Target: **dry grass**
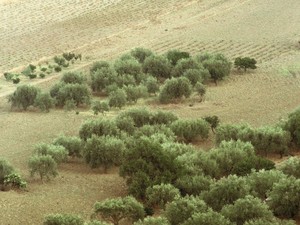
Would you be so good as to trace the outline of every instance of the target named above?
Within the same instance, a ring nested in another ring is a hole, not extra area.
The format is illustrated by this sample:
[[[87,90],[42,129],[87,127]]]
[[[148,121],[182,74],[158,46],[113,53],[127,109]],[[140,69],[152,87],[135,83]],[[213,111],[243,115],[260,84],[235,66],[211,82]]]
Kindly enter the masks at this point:
[[[163,0],[75,1],[25,0],[0,0],[0,13],[1,23],[5,25],[0,27],[0,73],[9,70],[17,70],[30,62],[41,62],[65,51],[73,50],[84,55],[84,60],[73,67],[75,69],[88,66],[94,59],[111,59],[136,46],[148,47],[160,53],[164,52],[171,48],[178,48],[195,54],[203,51],[222,52],[232,59],[238,56],[246,56],[255,57],[259,63],[259,69],[241,75],[234,71],[232,76],[217,86],[211,85],[208,89],[206,100],[200,103],[196,97],[179,104],[159,105],[152,101],[145,101],[154,109],[162,109],[171,111],[182,117],[200,117],[208,115],[218,115],[223,123],[233,123],[246,122],[256,126],[275,123],[300,104],[300,69],[299,65],[300,55],[299,37],[300,31],[300,5],[298,0],[275,1],[271,3],[266,0],[173,0],[167,1]],[[56,110],[46,114],[35,111],[23,112],[12,112],[4,96],[13,91],[15,86],[6,82],[2,76],[0,79],[0,156],[8,159],[30,182],[28,192],[2,192],[0,200],[0,224],[41,224],[45,214],[58,212],[81,214],[85,219],[90,216],[95,201],[126,194],[125,182],[116,174],[118,170],[114,169],[103,175],[100,171],[92,171],[80,162],[72,162],[62,165],[59,170],[60,174],[58,178],[44,184],[37,180],[29,178],[27,164],[28,159],[32,152],[33,145],[39,142],[50,142],[61,133],[68,135],[77,135],[80,126],[83,121],[94,116],[91,111],[83,110],[78,114]],[[60,78],[58,74],[47,79],[34,81],[41,87],[46,90]],[[213,145],[213,140],[200,145],[205,149]],[[112,111],[108,116],[115,116],[119,111]],[[22,83],[33,82],[25,79]]]

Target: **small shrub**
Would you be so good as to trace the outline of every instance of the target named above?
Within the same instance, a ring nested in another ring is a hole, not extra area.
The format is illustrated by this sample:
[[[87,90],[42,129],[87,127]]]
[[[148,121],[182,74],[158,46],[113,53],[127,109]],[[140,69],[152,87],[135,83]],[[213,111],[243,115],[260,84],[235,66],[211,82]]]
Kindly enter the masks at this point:
[[[124,106],[126,105],[127,99],[126,93],[125,91],[121,89],[117,89],[115,92],[111,92],[109,95],[109,98],[108,103],[110,107],[118,107],[120,109]]]
[[[189,58],[190,56],[191,55],[187,52],[185,52],[174,49],[175,50],[169,50],[166,54],[167,59],[170,61],[173,66],[175,66],[179,60]]]
[[[164,208],[167,203],[172,201],[177,198],[180,197],[180,194],[179,190],[172,185],[170,184],[161,184],[159,185],[155,185],[151,187],[148,187],[146,191],[146,196],[148,204],[155,206],[159,206],[162,208]]]
[[[16,91],[12,94],[9,96],[8,101],[11,102],[11,106],[14,107],[22,108],[26,111],[28,107],[34,105],[35,100],[37,96],[40,91],[37,87],[28,85],[23,85],[18,87],[17,87]]]
[[[108,62],[104,61],[98,61],[93,63],[91,68],[90,69],[90,73],[96,72],[98,69],[107,68],[111,67],[110,66],[110,64]]]
[[[39,76],[41,78],[45,78],[46,75],[44,73],[40,73]]]
[[[85,77],[81,73],[73,72],[66,72],[68,73],[64,73],[61,79],[61,83],[62,82],[70,84],[83,84],[85,81]]]
[[[102,113],[104,116],[104,113],[109,111],[109,104],[105,101],[99,102],[101,101],[94,101],[92,105],[92,109],[95,115],[98,115],[98,113]]]
[[[137,48],[136,48],[132,50],[131,50],[130,54],[137,60],[138,60],[138,62],[142,64],[143,62],[144,64],[145,59],[148,57],[153,55],[153,52],[151,50],[139,47]]]
[[[62,70],[61,66],[55,66],[54,68],[55,72],[61,72]]]
[[[31,73],[27,76],[31,79],[33,79],[37,77],[37,74],[33,73]]]
[[[39,175],[42,181],[45,177],[48,179],[50,179],[51,175],[53,177],[57,176],[57,164],[53,158],[49,155],[43,155],[37,156],[39,155],[33,155],[29,160],[28,166],[29,166],[31,176],[34,176],[36,173],[39,174]]]
[[[234,66],[239,70],[242,69],[246,72],[247,69],[255,69],[257,68],[256,64],[257,62],[254,58],[246,57],[237,57],[234,62]]]
[[[18,76],[14,76],[12,79],[12,80],[14,84],[18,84],[20,82],[20,78]]]
[[[181,78],[174,78],[167,80],[166,81],[160,93],[159,97],[159,101],[162,103],[168,103],[173,100],[177,99],[177,100],[182,98],[183,96],[186,98],[187,98],[191,95],[192,91],[192,87],[188,79],[184,77],[179,77]]]
[[[65,58],[63,59],[66,59],[67,61],[71,61],[74,57],[75,59],[75,54],[70,52],[66,52],[61,55]]]
[[[293,176],[299,179],[300,177],[300,158],[296,157],[291,157],[286,160],[280,163],[278,167],[278,169],[284,173],[285,174]]]
[[[4,182],[3,182],[5,186],[9,186],[11,188],[26,188],[27,184],[27,182],[23,179],[22,179],[20,175],[16,173],[12,173],[10,174],[5,176],[4,178]]]
[[[68,67],[69,64],[67,63],[65,58],[57,56],[54,57],[54,61],[58,66],[62,67],[60,66],[64,67]],[[60,71],[55,71],[58,72]]]
[[[81,139],[79,137],[73,136],[66,136],[62,135],[58,137],[53,141],[54,146],[55,145],[59,145],[62,146],[68,151],[68,155],[74,157],[81,157],[81,152],[84,146]]]
[[[68,153],[64,146],[58,145],[57,145],[41,143],[35,146],[35,151],[34,151],[38,156],[49,155],[54,159],[57,164],[59,164],[65,161],[66,161]]]
[[[94,206],[96,214],[100,214],[103,219],[112,223],[116,225],[118,225],[120,221],[126,218],[134,222],[140,219],[143,219],[145,214],[143,205],[140,203],[134,198],[130,196],[126,196],[128,197],[120,198],[120,197],[112,199],[107,199],[101,202],[96,202]]]
[[[151,74],[153,76],[157,78],[170,78],[171,74],[171,69],[172,67],[170,63],[165,57],[161,56],[154,56],[154,55],[146,58],[143,65],[143,72],[147,74]]]
[[[157,78],[152,77],[154,76],[150,76],[145,80],[144,84],[146,87],[149,94],[154,94],[159,91],[159,86]]]
[[[13,167],[7,160],[3,159],[0,158],[0,185],[4,183],[5,177],[13,173],[14,172],[14,168]]]
[[[8,81],[12,80],[12,79],[15,75],[13,73],[5,72],[4,75],[5,79]]]
[[[114,136],[118,135],[119,131],[116,124],[112,121],[108,120],[105,120],[101,118],[94,120],[88,120],[82,124],[80,128],[79,133],[80,138],[84,140],[85,141],[89,138],[91,138],[93,134],[99,136]]]
[[[38,107],[41,111],[45,112],[49,112],[50,109],[54,107],[55,103],[55,101],[51,96],[49,93],[45,93],[39,92],[41,93],[38,93],[34,102],[34,106]]]
[[[214,134],[215,132],[215,130],[218,126],[220,122],[219,118],[218,117],[214,115],[215,116],[207,116],[203,118],[204,120],[210,124],[211,129]]]
[[[172,130],[179,138],[183,139],[188,142],[190,142],[194,140],[198,137],[205,139],[208,137],[209,133],[209,126],[207,122],[202,119],[198,119],[196,120],[177,120],[175,121],[170,125]]]
[[[125,149],[125,145],[123,141],[115,137],[105,136],[100,137],[94,136],[93,136],[89,139],[87,139],[87,141],[83,150],[83,156],[85,159],[86,163],[90,165],[91,168],[94,168],[103,167],[106,173],[107,169],[115,165],[115,166],[120,165],[123,153]]]
[[[51,215],[47,215],[44,220],[43,225],[84,225],[84,221],[81,217],[77,215],[65,214],[49,214]]]

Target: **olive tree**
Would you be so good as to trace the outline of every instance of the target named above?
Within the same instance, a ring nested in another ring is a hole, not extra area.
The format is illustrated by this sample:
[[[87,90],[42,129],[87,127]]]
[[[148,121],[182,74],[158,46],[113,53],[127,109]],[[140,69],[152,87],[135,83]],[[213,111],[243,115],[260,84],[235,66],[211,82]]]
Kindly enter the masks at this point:
[[[84,221],[81,217],[77,215],[67,214],[48,214],[44,219],[43,225],[84,225]]]
[[[57,164],[53,158],[49,155],[33,155],[29,160],[28,164],[30,171],[31,176],[33,176],[37,173],[40,177],[42,181],[45,177],[48,179],[50,179],[51,175],[53,177],[57,176]]]
[[[140,220],[134,223],[133,225],[170,225],[169,221],[164,217],[158,216],[160,217],[147,217],[142,220]]]
[[[126,105],[127,101],[127,97],[126,92],[122,89],[117,89],[116,91],[112,92],[109,94],[109,98],[108,103],[110,107],[116,107],[120,109],[124,106]]]
[[[214,212],[213,210],[209,210],[206,212],[197,212],[192,215],[189,219],[185,221],[182,225],[218,225],[235,225],[234,223],[230,222],[230,220],[224,217],[224,216],[217,212]]]
[[[123,141],[115,137],[107,136],[103,136],[99,137],[95,136],[90,137],[92,138],[87,139],[87,141],[83,150],[83,156],[85,159],[86,163],[90,165],[91,168],[103,167],[105,172],[109,168],[114,165],[120,165],[123,153],[124,153],[125,147]]]
[[[115,225],[119,225],[120,221],[127,219],[131,220],[133,222],[138,220],[144,218],[144,208],[142,204],[140,203],[134,198],[130,196],[129,196],[122,198],[120,197],[111,199],[107,199],[101,202],[96,202],[94,206],[95,213],[99,215],[105,220],[114,224]]]
[[[147,74],[151,74],[153,76],[157,78],[170,78],[171,74],[171,69],[172,67],[170,63],[166,57],[153,55],[146,58],[143,64],[143,72]]]
[[[161,184],[159,185],[155,185],[151,187],[148,187],[146,191],[146,196],[148,204],[155,206],[160,206],[158,207],[164,208],[167,203],[172,201],[177,198],[180,197],[180,193],[179,190],[172,185],[170,184]]]
[[[24,85],[17,87],[17,88],[14,93],[13,93],[8,97],[8,101],[11,102],[11,107],[15,107],[24,109],[26,111],[28,107],[34,105],[34,103],[38,94],[41,91],[37,87],[29,85]]]
[[[183,77],[179,77],[181,78],[174,78],[166,80],[163,86],[159,95],[159,101],[162,103],[168,103],[173,100],[178,100],[182,98],[182,97],[189,98],[192,93],[192,86],[190,82],[187,78]]]
[[[36,97],[34,101],[34,106],[38,107],[41,111],[45,112],[49,112],[49,110],[55,106],[55,99],[51,97],[50,93],[46,92],[45,93],[39,92]]]
[[[297,215],[298,215],[300,207],[300,179],[296,179],[295,177],[291,176],[280,180],[276,183],[273,186],[272,190],[267,194],[268,196],[268,204],[274,213],[276,215],[282,217],[288,218],[292,218]]]
[[[246,72],[247,69],[255,69],[257,68],[256,64],[257,62],[254,58],[246,57],[237,57],[236,59],[235,57],[234,65],[238,70],[242,69]]]
[[[299,179],[300,177],[300,158],[296,157],[291,157],[286,160],[282,162],[278,165],[278,169],[284,173],[285,174],[293,176]]]
[[[254,219],[272,219],[273,217],[273,213],[269,210],[268,206],[259,199],[254,197],[250,195],[248,195],[243,198],[236,200],[233,204],[224,206],[221,211],[221,214],[227,218],[231,219],[230,220],[238,225],[242,225],[247,221]]]
[[[151,50],[140,47],[138,47],[133,49],[132,49],[130,53],[135,59],[139,61],[140,64],[144,63],[145,59],[150,56],[154,55],[152,51]]]

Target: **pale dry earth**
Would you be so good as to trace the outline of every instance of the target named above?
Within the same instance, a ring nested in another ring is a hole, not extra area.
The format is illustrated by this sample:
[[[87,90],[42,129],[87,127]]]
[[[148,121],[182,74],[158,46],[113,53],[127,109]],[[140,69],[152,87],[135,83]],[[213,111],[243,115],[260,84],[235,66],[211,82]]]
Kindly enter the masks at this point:
[[[21,0],[0,0],[0,73],[11,70],[18,70],[31,62],[43,62],[62,52],[71,50],[83,54],[84,60],[73,68],[87,67],[93,60],[111,59],[137,46],[147,47],[161,53],[173,48],[189,51],[194,54],[205,51],[225,53],[231,60],[238,56],[247,56],[254,57],[259,61],[258,70],[240,74],[234,70],[232,76],[217,86],[210,85],[205,102],[199,103],[196,98],[181,104],[159,105],[149,102],[152,108],[159,108],[172,111],[183,117],[196,117],[215,114],[225,123],[236,122],[247,122],[254,126],[276,123],[281,118],[286,118],[287,114],[300,104],[300,20],[300,7],[299,0],[185,0],[88,0]],[[92,212],[93,205],[96,201],[126,194],[125,184],[114,169],[105,174],[100,171],[92,171],[86,166],[78,162],[72,162],[62,165],[59,170],[59,177],[44,184],[37,180],[29,178],[27,163],[33,149],[33,145],[39,142],[51,142],[58,134],[77,135],[79,127],[85,119],[94,117],[90,111],[83,111],[78,115],[58,110],[46,114],[31,110],[27,112],[11,112],[5,96],[14,90],[15,86],[8,83],[1,76],[0,81],[0,156],[9,160],[29,181],[28,192],[0,192],[0,224],[6,225],[31,224],[41,224],[46,213],[77,213],[88,219]],[[52,83],[59,79],[59,75],[54,75],[44,80],[36,80],[39,86],[48,89]],[[114,116],[118,111],[114,111],[107,116]]]

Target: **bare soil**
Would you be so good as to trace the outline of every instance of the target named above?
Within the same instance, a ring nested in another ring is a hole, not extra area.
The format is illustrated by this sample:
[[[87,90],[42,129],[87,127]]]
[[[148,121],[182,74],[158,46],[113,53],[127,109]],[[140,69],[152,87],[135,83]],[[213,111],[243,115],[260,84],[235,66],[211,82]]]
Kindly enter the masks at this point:
[[[199,102],[196,96],[179,104],[159,105],[152,101],[145,102],[152,107],[172,111],[182,117],[194,118],[213,114],[219,116],[223,123],[244,122],[257,126],[276,123],[300,104],[300,5],[298,0],[273,1],[261,0],[118,0],[43,1],[34,0],[0,0],[0,156],[10,161],[29,182],[28,190],[24,192],[0,192],[0,224],[6,225],[31,224],[41,224],[46,213],[77,213],[88,219],[92,212],[94,203],[105,198],[126,195],[126,186],[124,180],[118,176],[117,167],[105,174],[101,171],[93,171],[79,161],[72,161],[59,167],[59,176],[49,182],[42,183],[37,179],[29,178],[27,162],[32,152],[34,144],[41,142],[50,142],[61,133],[68,135],[77,135],[80,126],[83,121],[94,116],[91,111],[81,109],[79,115],[61,110],[55,110],[45,114],[31,109],[27,112],[11,111],[5,96],[15,90],[16,86],[7,82],[1,74],[7,71],[18,71],[29,63],[44,62],[65,51],[73,51],[84,54],[83,61],[75,65],[73,69],[85,68],[94,60],[109,60],[135,47],[141,46],[162,53],[172,48],[188,51],[194,54],[206,51],[223,53],[232,60],[238,56],[247,56],[257,58],[258,70],[241,73],[233,70],[232,75],[217,86],[210,85],[204,102]],[[24,79],[21,83],[35,83],[46,90],[59,79],[60,73],[41,80],[32,81]],[[119,111],[113,111],[106,116],[110,117],[116,115]],[[212,144],[205,142],[204,148]]]

